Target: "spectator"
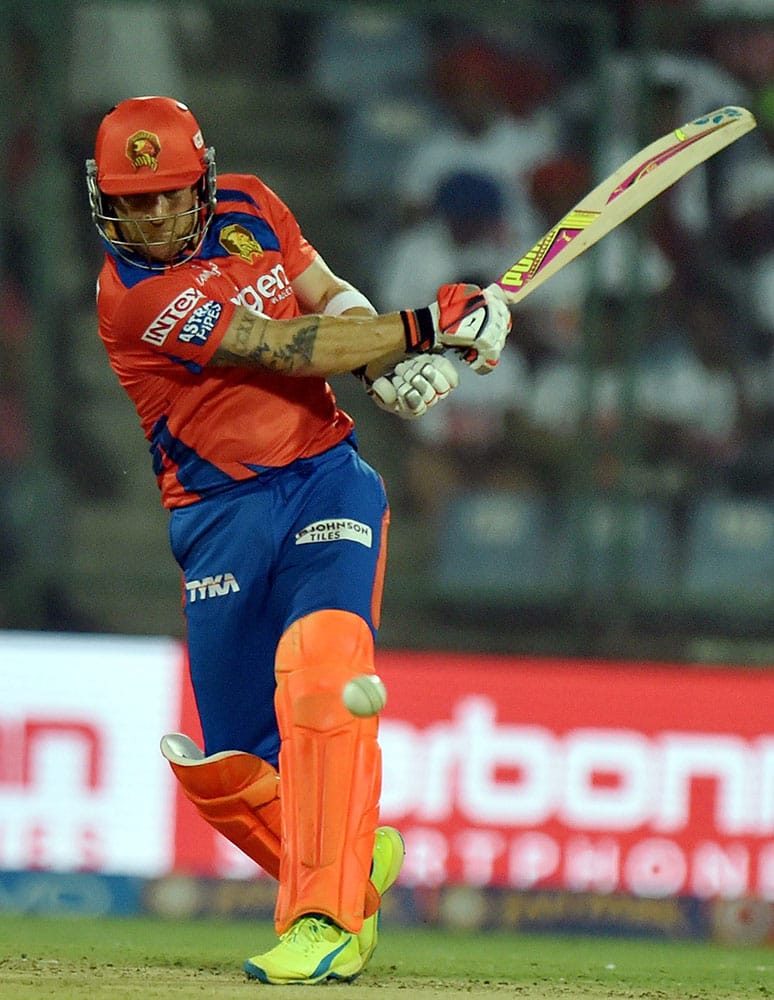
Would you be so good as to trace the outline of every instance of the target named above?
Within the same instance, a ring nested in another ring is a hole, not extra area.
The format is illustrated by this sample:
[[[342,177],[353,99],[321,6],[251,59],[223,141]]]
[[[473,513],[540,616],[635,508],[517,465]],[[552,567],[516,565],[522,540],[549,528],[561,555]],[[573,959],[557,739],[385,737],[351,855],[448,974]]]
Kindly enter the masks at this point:
[[[419,18],[369,4],[346,6],[342,11],[328,13],[317,22],[312,44],[309,77],[319,101],[333,116],[344,115],[367,96],[403,93],[425,83],[428,64],[428,44]]]
[[[726,287],[732,282],[736,293],[736,326],[740,343],[747,350],[743,360],[745,397],[748,403],[741,455],[733,470],[732,484],[735,489],[756,493],[770,491],[774,485],[774,87],[770,86],[761,91],[753,105],[758,122],[756,155],[736,164],[728,179],[727,249],[733,269],[729,278],[725,273]]]
[[[579,342],[582,335],[582,323],[590,280],[589,258],[582,256],[529,295],[519,310],[521,323],[519,342],[526,350],[533,367],[555,352],[563,352]],[[593,186],[591,166],[583,155],[562,154],[542,161],[531,172],[529,178],[529,195],[541,234],[549,231]],[[526,243],[518,252],[528,248]]]
[[[624,299],[617,295],[605,295],[592,338],[590,364],[582,351],[571,352],[540,367],[536,376],[531,419],[574,453],[592,452],[592,479],[601,492],[616,490],[624,482],[640,496],[653,496],[682,503],[686,495],[696,489],[719,484],[738,454],[742,411],[742,403],[729,342],[730,322],[723,300],[708,296],[685,301],[674,283],[651,292],[642,304],[646,311],[640,325]],[[629,432],[628,469],[623,468],[622,433]]]
[[[186,4],[185,18],[180,16],[175,4],[162,5],[149,0],[127,0],[120,4],[105,4],[96,0],[82,0],[74,6],[66,76],[66,99],[68,118],[66,151],[72,173],[72,190],[82,190],[82,164],[92,151],[94,134],[101,119],[110,108],[127,97],[149,94],[186,96],[187,75],[183,59],[186,40],[196,41],[206,25],[206,14],[198,2]],[[101,264],[101,250],[94,240],[90,220],[79,204],[75,216],[77,230],[89,276]],[[89,302],[93,298],[91,282],[84,280],[89,289]]]
[[[639,382],[637,396],[645,430],[643,437],[645,459],[657,468],[675,470],[674,480],[690,493],[718,488],[739,455],[744,411],[739,375],[739,366],[731,336],[733,326],[728,300],[712,288],[697,287],[690,299],[677,295],[674,287],[654,299],[646,342],[638,367]]]
[[[581,342],[589,297],[594,285],[611,294],[622,296],[636,289],[631,287],[634,280],[643,282],[644,287],[651,290],[665,287],[672,278],[673,268],[651,238],[646,236],[639,241],[633,229],[623,226],[613,231],[590,253],[578,258],[533,292],[519,307],[520,329],[519,342],[529,357],[533,368],[554,355],[578,349]],[[530,176],[530,196],[542,233],[547,232],[590,191],[594,184],[591,165],[581,153],[560,155],[538,164]]]
[[[507,213],[515,229],[530,235],[534,232],[526,183],[530,168],[558,150],[560,141],[557,117],[547,99],[555,94],[556,81],[552,79],[550,68],[531,57],[504,54],[488,43],[474,39],[442,49],[437,54],[434,69],[434,92],[440,107],[439,123],[418,145],[398,174],[396,194],[403,219],[415,220],[430,211],[439,182],[452,171],[485,171],[502,185]]]
[[[504,490],[514,491],[543,486],[553,475],[552,465],[541,452],[540,443],[534,439],[525,416],[532,385],[527,358],[515,341],[510,341],[499,362],[497,380],[467,379],[464,370],[460,372],[460,386],[446,402],[443,419],[435,420],[429,411],[422,420],[406,425],[407,442],[404,457],[405,490],[412,509],[423,513],[433,523],[440,517],[451,495],[463,489]],[[443,179],[434,194],[432,215],[400,230],[385,251],[377,302],[382,310],[396,307],[401,300],[422,302],[427,290],[450,278],[486,286],[506,270],[515,257],[500,184],[485,174],[461,170]]]
[[[594,158],[601,177],[612,172],[647,142],[702,114],[727,104],[745,104],[748,97],[747,89],[714,61],[693,53],[652,50],[643,55],[618,50],[611,53],[604,61],[603,69],[609,84],[610,113],[604,141],[599,148],[590,145],[585,152]],[[713,233],[719,209],[711,176],[721,161],[709,161],[682,179],[665,201],[662,194],[656,205],[669,204],[670,212],[685,238],[695,239]],[[599,134],[595,96],[590,84],[585,82],[566,94],[565,113],[576,134],[597,138]]]
[[[409,436],[404,454],[405,493],[412,510],[435,525],[452,495],[468,489],[518,491],[542,486],[529,453],[529,429],[526,425],[526,413],[531,387],[530,375],[522,354],[511,342],[501,356],[496,380],[488,380],[483,388],[461,370],[459,386],[447,401],[442,419],[436,421],[431,410],[425,415],[431,419],[412,422],[408,427]]]
[[[12,582],[23,566],[28,545],[25,512],[32,500],[25,492],[25,472],[32,451],[31,430],[32,421],[27,398],[28,388],[26,380],[33,318],[35,244],[29,221],[36,196],[35,179],[40,152],[35,93],[26,83],[28,73],[34,78],[40,69],[40,48],[22,10],[9,23],[2,42],[6,71],[1,87],[5,106],[5,154],[2,164],[3,207],[0,211],[0,381],[0,559],[6,581]],[[0,627],[18,627],[22,610],[17,593],[25,590],[11,583],[0,591]]]
[[[499,184],[486,174],[462,171],[444,177],[436,190],[429,215],[421,220],[398,231],[386,247],[379,273],[377,296],[380,307],[386,310],[397,308],[401,302],[424,302],[427,287],[436,287],[452,277],[485,286],[504,272],[512,261],[513,243],[506,221],[503,192]]]

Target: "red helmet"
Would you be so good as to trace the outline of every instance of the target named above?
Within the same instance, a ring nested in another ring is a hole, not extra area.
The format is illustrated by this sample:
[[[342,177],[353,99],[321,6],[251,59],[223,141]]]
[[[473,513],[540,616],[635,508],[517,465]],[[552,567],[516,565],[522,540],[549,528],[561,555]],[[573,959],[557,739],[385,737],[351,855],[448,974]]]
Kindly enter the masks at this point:
[[[198,122],[185,104],[168,97],[151,96],[127,99],[115,106],[102,120],[96,136],[95,155],[98,188],[106,195],[127,195],[175,190],[196,184],[207,171],[206,148]]]
[[[216,174],[214,150],[205,146],[199,125],[185,103],[166,97],[139,97],[122,101],[103,118],[97,133],[94,159],[86,160],[86,178],[92,219],[100,235],[119,257],[136,266],[153,269],[163,264],[149,260],[153,246],[167,245],[178,251],[166,266],[178,266],[197,254],[203,243],[216,208]],[[145,236],[133,238],[123,232],[123,220],[118,215],[112,201],[113,197],[168,192],[195,186],[197,190],[196,205],[175,215],[191,226],[180,230],[181,238],[173,232],[169,241],[148,242]]]

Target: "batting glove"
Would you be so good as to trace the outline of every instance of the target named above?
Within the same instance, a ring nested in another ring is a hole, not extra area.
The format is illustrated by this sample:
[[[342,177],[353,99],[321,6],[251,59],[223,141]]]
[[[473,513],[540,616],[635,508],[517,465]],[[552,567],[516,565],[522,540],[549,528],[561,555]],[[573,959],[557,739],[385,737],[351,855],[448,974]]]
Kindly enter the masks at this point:
[[[486,374],[496,366],[512,325],[511,315],[502,290],[494,284],[483,290],[466,284],[443,285],[439,290],[436,301],[424,309],[401,312],[406,338],[406,345],[408,353],[417,353],[446,348],[455,349],[469,366],[478,374]]]
[[[372,381],[364,378],[366,390],[378,407],[405,419],[413,419],[423,415],[427,409],[446,397],[459,384],[459,374],[449,359],[439,354],[424,354],[398,363],[393,370]]]

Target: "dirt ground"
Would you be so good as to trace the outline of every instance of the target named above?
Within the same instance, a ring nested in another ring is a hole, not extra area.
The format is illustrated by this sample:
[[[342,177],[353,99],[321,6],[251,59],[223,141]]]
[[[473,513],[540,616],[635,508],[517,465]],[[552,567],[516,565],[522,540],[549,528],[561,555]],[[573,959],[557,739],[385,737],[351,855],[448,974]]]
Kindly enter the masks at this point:
[[[0,996],[5,1000],[57,997],[69,1000],[118,1000],[125,997],[146,1000],[166,1000],[185,997],[192,1000],[235,1000],[259,993],[277,1000],[311,1000],[309,986],[265,987],[236,973],[222,973],[204,969],[119,966],[34,960],[0,960]],[[662,990],[621,992],[601,983],[574,983],[568,982],[523,984],[402,977],[376,970],[351,983],[325,983],[318,987],[329,1000],[356,1000],[361,997],[376,1000],[409,1000],[413,997],[432,1000],[456,996],[479,1000],[494,996],[515,997],[519,1000],[568,1000],[575,997],[590,1000],[685,1000],[687,995]],[[690,992],[691,1000],[705,1000],[705,994]],[[716,1000],[707,993],[706,1000]]]

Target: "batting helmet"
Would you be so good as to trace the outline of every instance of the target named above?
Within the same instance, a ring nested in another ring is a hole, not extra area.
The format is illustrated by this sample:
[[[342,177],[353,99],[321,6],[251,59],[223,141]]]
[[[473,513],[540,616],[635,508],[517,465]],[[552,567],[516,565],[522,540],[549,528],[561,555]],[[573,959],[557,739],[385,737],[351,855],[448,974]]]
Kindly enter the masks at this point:
[[[127,99],[114,107],[103,119],[97,132],[94,158],[86,161],[86,177],[92,218],[100,235],[120,257],[139,267],[161,266],[146,258],[163,259],[156,248],[166,246],[175,251],[173,258],[166,261],[167,266],[177,266],[194,257],[202,245],[216,207],[216,175],[214,149],[205,146],[197,120],[185,104],[172,98],[152,96]],[[127,235],[123,220],[117,215],[112,198],[177,191],[187,187],[197,187],[197,202],[193,208],[177,213],[178,227],[166,241],[150,242],[135,225],[134,236]]]
[[[185,104],[170,97],[134,97],[119,103],[103,119],[96,135],[95,154],[98,187],[106,195],[127,195],[175,190],[198,183],[207,170],[205,143],[197,120]]]

